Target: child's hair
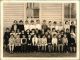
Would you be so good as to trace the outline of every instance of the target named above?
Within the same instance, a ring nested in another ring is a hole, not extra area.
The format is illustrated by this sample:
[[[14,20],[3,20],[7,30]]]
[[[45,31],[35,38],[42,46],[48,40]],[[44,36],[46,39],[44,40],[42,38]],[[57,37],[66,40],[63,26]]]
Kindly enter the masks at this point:
[[[53,37],[57,36],[55,35],[57,34],[53,34]]]
[[[24,21],[28,23],[28,20]]]
[[[14,22],[15,23],[17,24],[17,21],[15,19]]]
[[[36,20],[36,22],[40,21],[41,20]]]
[[[15,36],[12,34],[11,33],[10,37],[14,36],[13,37]]]
[[[57,22],[55,21],[52,23],[57,24]]]
[[[67,22],[69,21],[65,21],[65,25]]]
[[[31,23],[35,21],[31,20]]]
[[[46,20],[43,20],[43,22],[46,22]]]
[[[51,23],[51,21],[48,22]]]
[[[72,21],[71,24],[74,24],[74,21]]]
[[[54,28],[52,28],[52,31],[56,29]]]
[[[24,22],[21,20],[20,19],[19,23],[23,22],[22,23]]]
[[[6,28],[6,30],[9,30],[9,28]]]

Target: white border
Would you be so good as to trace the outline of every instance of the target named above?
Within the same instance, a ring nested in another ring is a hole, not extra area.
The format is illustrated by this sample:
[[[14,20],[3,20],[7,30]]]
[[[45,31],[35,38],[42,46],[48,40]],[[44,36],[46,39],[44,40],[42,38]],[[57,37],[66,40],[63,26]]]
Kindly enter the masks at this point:
[[[79,25],[79,1],[46,1],[46,3],[76,3],[77,7],[76,9],[77,11],[77,57],[55,57],[51,58],[53,57],[50,58],[46,57],[48,58],[43,57],[45,58],[41,57],[42,58],[38,57],[31,57],[33,58],[27,57],[28,58],[22,57],[3,57],[3,3],[21,3],[32,2],[45,3],[45,1],[2,1],[1,4],[1,59],[4,60],[10,60],[8,59],[12,60],[16,59],[23,60],[27,60],[25,59],[31,60],[35,59],[35,60],[39,59],[37,60],[42,59],[50,60],[54,59],[59,60],[57,59],[64,60],[74,60],[72,59],[78,60],[79,58],[79,27],[78,29]]]

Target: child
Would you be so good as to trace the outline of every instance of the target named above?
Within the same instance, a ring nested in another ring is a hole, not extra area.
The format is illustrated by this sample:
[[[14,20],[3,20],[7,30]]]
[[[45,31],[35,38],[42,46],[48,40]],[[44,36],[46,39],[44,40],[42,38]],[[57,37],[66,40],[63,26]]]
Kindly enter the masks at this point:
[[[38,29],[35,29],[35,33],[38,38],[38,34],[39,36],[40,34]]]
[[[26,19],[24,27],[25,31],[31,28],[28,27],[30,27],[29,23]]]
[[[40,20],[36,20],[36,29],[41,30],[41,27]]]
[[[34,37],[32,39],[32,43],[34,50],[34,51],[38,52],[37,51],[38,39],[35,34]]]
[[[30,30],[28,28],[25,33],[26,37],[27,39],[29,34],[30,34]]]
[[[57,34],[56,30],[54,29],[56,28],[52,28],[52,36],[55,34]]]
[[[11,33],[12,31],[12,30],[17,31],[18,27],[19,28],[16,20],[15,19],[11,28]]]
[[[45,51],[46,52],[47,40],[47,39],[45,35],[43,35],[42,40],[42,51],[44,52]]]
[[[27,42],[28,48],[28,52],[31,52],[32,50],[32,40],[31,35],[28,35]]]
[[[22,30],[20,36],[21,39],[23,35],[27,35],[26,34],[24,30]]]
[[[26,51],[27,46],[26,48],[27,40],[25,36],[26,35],[22,35],[21,42],[21,50],[22,52],[26,52]]]
[[[35,30],[33,28],[30,33],[31,37],[32,37],[32,39],[35,34]]]
[[[50,20],[48,23],[48,27],[51,31],[52,29],[52,22]]]
[[[59,33],[58,38],[58,50],[59,52],[63,52],[63,45],[61,35]]]
[[[36,27],[33,20],[31,20],[31,22],[30,27],[29,25],[30,30],[37,28]]]
[[[55,28],[56,31],[59,29],[56,21],[54,21],[53,24],[52,28]]]
[[[40,35],[38,35],[38,49],[39,53],[41,50],[41,46],[42,40]]]
[[[70,47],[69,45],[70,49],[70,52],[76,52],[76,45],[74,36],[71,34],[70,45],[69,43]]]
[[[52,38],[50,34],[47,36],[47,41],[48,47],[48,51],[51,52],[51,44]]]
[[[45,32],[46,32],[48,27],[46,23],[46,20],[43,20],[42,28],[44,31]]]
[[[8,46],[9,44],[9,49],[10,53],[13,53],[14,49],[15,39],[13,34],[11,34],[9,39],[9,43]]]
[[[10,31],[9,28],[6,28],[6,32],[4,34],[4,40],[5,48],[7,51],[7,47],[9,42],[10,35]]]
[[[72,20],[70,27],[70,33],[72,30],[75,34],[75,28],[76,28],[73,21]]]
[[[63,51],[64,52],[68,52],[68,39],[65,33],[62,39],[64,48]]]
[[[70,25],[68,21],[66,21],[64,27],[65,31],[67,30],[65,29],[70,29]]]
[[[57,50],[57,44],[58,42],[56,34],[54,34],[52,38],[52,48],[54,49],[52,49],[55,53]]]
[[[24,25],[22,20],[20,20],[18,26],[19,31],[22,32],[20,31],[24,30]]]
[[[17,34],[15,41],[15,48],[16,52],[20,52],[21,44],[20,34]]]
[[[61,21],[59,24],[59,28],[58,26],[59,30],[59,31],[63,30],[63,26]]]

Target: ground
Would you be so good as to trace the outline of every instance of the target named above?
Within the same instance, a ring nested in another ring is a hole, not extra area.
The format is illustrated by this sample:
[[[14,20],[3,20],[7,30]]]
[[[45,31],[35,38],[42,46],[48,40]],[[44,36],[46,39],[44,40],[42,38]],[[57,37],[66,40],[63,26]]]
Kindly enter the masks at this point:
[[[4,50],[3,56],[6,57],[76,57],[76,53],[45,53],[39,52],[35,53],[37,52],[27,53],[15,53],[11,54],[5,51]]]

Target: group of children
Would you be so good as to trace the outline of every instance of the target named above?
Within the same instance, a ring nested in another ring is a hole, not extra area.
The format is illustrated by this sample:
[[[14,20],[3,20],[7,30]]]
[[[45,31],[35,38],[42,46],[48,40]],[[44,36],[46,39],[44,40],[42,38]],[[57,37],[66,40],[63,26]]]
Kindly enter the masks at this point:
[[[42,24],[41,25],[40,20],[36,20],[36,24],[33,19],[32,21],[31,19],[30,24],[26,19],[25,23],[25,25],[21,19],[18,23],[16,20],[15,20],[11,28],[9,29],[10,28],[6,28],[6,30],[4,34],[4,42],[6,50],[10,49],[9,50],[10,53],[17,52],[76,52],[76,27],[73,20],[70,25],[68,21],[67,20],[63,26],[62,22],[57,23],[55,20],[52,24],[52,21],[49,21],[47,25],[46,20],[43,20]]]

